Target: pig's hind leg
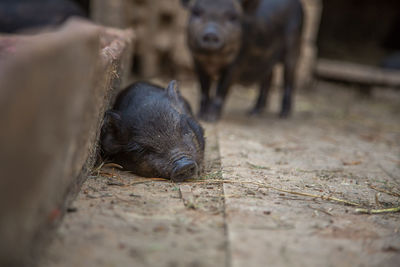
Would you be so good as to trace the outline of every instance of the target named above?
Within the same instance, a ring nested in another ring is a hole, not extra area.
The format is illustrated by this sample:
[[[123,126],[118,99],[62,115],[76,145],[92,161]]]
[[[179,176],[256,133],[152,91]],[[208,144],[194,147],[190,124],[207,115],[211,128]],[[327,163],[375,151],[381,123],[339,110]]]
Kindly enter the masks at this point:
[[[199,64],[195,64],[196,69],[198,76],[201,91],[200,102],[198,117],[202,119],[205,119],[206,115],[207,115],[210,103],[210,96],[211,78],[200,66]]]
[[[281,108],[280,117],[287,117],[290,115],[292,108],[292,96],[295,84],[296,73],[296,69],[299,56],[300,52],[301,40],[303,21],[303,11],[301,5],[299,4],[295,13],[293,13],[287,26],[285,33],[284,39],[285,39],[283,60],[284,70],[284,89]]]
[[[300,38],[288,38],[286,46],[286,49],[283,62],[284,62],[284,89],[280,114],[280,117],[284,118],[289,116],[291,114],[292,106],[292,97],[295,85],[296,67],[299,55]]]
[[[260,115],[264,110],[267,104],[269,92],[271,84],[272,78],[272,72],[273,71],[269,70],[266,75],[264,79],[261,81],[259,89],[259,93],[255,106],[250,110],[248,114],[251,115]]]

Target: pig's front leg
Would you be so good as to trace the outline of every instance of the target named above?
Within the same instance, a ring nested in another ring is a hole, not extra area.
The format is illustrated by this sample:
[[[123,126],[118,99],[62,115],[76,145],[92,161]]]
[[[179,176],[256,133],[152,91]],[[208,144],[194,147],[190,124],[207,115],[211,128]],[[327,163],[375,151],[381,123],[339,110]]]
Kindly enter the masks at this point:
[[[208,109],[208,114],[207,112],[206,120],[210,122],[214,122],[219,120],[221,116],[224,103],[230,87],[232,83],[233,73],[233,68],[227,68],[221,72],[217,88],[215,97],[212,101]]]
[[[200,106],[199,109],[198,117],[201,119],[206,120],[206,118],[208,110],[210,103],[210,96],[211,78],[203,69],[198,63],[195,63],[196,72],[197,72],[199,80],[201,92]]]
[[[249,115],[260,115],[264,110],[267,104],[270,86],[271,86],[272,74],[272,70],[269,70],[266,74],[265,78],[261,81],[259,89],[259,94],[255,106],[250,110]]]

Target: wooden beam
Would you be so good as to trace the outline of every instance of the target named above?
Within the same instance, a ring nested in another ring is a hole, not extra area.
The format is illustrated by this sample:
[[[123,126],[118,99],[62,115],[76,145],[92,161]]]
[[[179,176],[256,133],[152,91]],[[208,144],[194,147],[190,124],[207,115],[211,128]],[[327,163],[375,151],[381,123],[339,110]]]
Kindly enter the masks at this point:
[[[340,81],[364,85],[382,86],[400,88],[400,70],[390,70],[377,67],[353,63],[342,61],[331,60],[325,59],[319,59],[316,64],[315,73],[316,77],[329,80]]]

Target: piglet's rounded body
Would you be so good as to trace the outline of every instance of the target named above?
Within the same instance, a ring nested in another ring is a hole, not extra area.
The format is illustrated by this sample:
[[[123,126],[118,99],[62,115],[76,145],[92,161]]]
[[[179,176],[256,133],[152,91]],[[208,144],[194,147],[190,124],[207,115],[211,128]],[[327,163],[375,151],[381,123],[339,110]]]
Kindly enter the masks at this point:
[[[104,156],[113,162],[121,165],[125,169],[145,177],[156,177],[169,178],[175,181],[180,181],[197,176],[201,170],[204,156],[204,148],[205,144],[203,130],[199,123],[194,118],[190,106],[180,94],[175,81],[171,81],[166,89],[144,82],[135,83],[124,90],[119,94],[112,110],[107,111],[104,120],[101,136],[101,145]]]

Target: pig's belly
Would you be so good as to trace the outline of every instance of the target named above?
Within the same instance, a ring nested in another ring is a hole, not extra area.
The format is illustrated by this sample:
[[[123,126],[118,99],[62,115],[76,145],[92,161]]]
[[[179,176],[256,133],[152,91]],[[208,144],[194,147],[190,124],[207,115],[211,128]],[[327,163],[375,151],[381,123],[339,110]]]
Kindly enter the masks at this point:
[[[235,75],[236,82],[238,82],[245,85],[250,85],[254,83],[258,83],[262,81],[267,75],[269,71],[273,66],[276,62],[270,61],[272,62],[262,62],[252,61],[254,62],[249,62],[241,65],[238,71],[237,75]]]
[[[281,53],[276,51],[270,52],[272,50],[265,49],[264,51],[257,53],[248,53],[241,58],[238,62],[237,71],[235,76],[236,82],[243,83],[241,84],[247,85],[255,83],[259,83],[265,79],[267,75],[272,69],[281,59]]]

